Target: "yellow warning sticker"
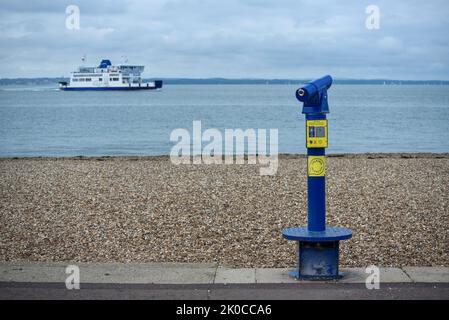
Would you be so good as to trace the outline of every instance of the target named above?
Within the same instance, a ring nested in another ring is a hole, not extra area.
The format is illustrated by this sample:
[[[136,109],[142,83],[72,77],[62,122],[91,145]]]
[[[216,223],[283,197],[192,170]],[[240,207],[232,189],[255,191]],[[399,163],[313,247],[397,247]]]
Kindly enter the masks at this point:
[[[328,127],[327,120],[306,120],[306,148],[328,148]]]
[[[325,176],[325,156],[308,156],[308,176],[314,176],[316,177]]]

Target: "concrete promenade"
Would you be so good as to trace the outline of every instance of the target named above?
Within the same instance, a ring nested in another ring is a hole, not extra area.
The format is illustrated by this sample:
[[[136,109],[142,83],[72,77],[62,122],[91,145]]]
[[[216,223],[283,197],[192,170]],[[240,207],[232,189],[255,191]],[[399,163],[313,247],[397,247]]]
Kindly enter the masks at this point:
[[[380,289],[367,290],[365,283],[368,276],[364,268],[341,268],[343,278],[337,282],[316,282],[298,281],[288,276],[288,269],[271,269],[251,268],[241,269],[229,268],[215,264],[185,264],[163,263],[124,264],[110,263],[78,263],[80,274],[80,289],[67,290],[65,283],[67,278],[66,267],[76,263],[10,262],[1,262],[0,267],[0,299],[199,299],[203,300],[208,299],[449,299],[449,267],[422,267],[380,268]]]

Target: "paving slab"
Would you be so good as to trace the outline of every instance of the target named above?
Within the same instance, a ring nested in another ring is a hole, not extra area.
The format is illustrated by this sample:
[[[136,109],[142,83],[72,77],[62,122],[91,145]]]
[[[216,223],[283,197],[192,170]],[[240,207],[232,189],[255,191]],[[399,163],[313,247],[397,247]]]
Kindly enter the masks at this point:
[[[404,271],[399,268],[380,268],[380,283],[400,283],[413,282],[407,275]],[[365,272],[365,268],[341,268],[340,271],[343,276],[344,277],[337,282],[341,283],[365,283],[367,278],[369,274]]]
[[[225,283],[223,284],[232,283],[256,283],[255,269],[251,268],[239,269],[235,269],[219,267],[217,270],[214,283]]]
[[[256,271],[256,282],[259,283],[310,283],[364,283],[369,275],[368,273],[365,273],[365,268],[343,268],[339,270],[343,277],[337,281],[332,280],[328,281],[299,281],[289,276],[288,272],[292,269],[282,269],[258,268]],[[393,283],[394,282],[412,282],[409,276],[399,268],[380,268],[380,281]]]
[[[0,281],[25,282],[60,282],[64,283],[68,275],[65,272],[65,268],[70,264],[56,263],[30,262],[2,262],[0,265]]]
[[[403,267],[403,269],[412,280],[414,282],[426,282],[437,283],[441,282],[445,283],[449,283],[449,267]]]
[[[289,277],[289,272],[293,269],[269,268],[256,268],[255,277],[256,275],[256,283],[294,283],[299,282],[294,278],[290,276]]]
[[[0,281],[27,282],[60,282],[64,283],[69,274],[65,273],[67,265],[75,265],[79,267],[80,271],[80,283],[147,283],[170,284],[187,284],[191,283],[200,284],[204,283],[207,284],[213,283],[216,269],[216,264],[183,264],[161,263],[128,264],[94,263],[79,263],[70,262],[66,263],[0,263]]]

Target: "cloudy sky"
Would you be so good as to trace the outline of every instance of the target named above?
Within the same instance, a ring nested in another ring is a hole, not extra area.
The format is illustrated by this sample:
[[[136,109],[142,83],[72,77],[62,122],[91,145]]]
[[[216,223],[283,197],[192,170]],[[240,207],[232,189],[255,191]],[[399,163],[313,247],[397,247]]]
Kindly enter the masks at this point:
[[[449,79],[449,0],[407,0],[399,1],[355,0],[351,1],[287,0],[144,0],[72,0],[68,1],[50,0],[19,1],[15,0],[0,0],[0,77],[66,76],[81,64],[82,55],[87,55],[87,65],[95,65],[103,58],[110,58],[113,63],[123,63],[126,55],[129,63],[144,64],[147,68],[145,77],[196,77],[261,78],[312,78],[327,73],[337,78]],[[80,12],[80,29],[67,29],[67,5],[78,5]],[[365,11],[368,5],[376,5],[380,11],[379,29],[367,29],[366,21],[369,16]]]

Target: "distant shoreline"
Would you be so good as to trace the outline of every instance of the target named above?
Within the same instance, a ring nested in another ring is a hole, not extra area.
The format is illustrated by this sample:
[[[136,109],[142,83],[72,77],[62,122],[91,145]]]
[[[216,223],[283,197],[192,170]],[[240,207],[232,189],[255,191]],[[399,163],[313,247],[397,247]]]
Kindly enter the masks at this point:
[[[311,79],[238,79],[216,78],[160,78],[164,83],[164,85],[201,85],[199,84],[208,85],[273,85],[296,85],[308,82]],[[334,84],[341,85],[449,85],[449,80],[407,80],[385,79],[334,79]],[[63,77],[43,77],[39,78],[0,78],[0,86],[25,85],[46,85],[53,84],[57,85],[61,81],[67,81],[70,79]],[[144,79],[144,81],[150,81],[154,79],[149,78],[148,79]]]

